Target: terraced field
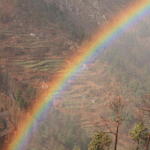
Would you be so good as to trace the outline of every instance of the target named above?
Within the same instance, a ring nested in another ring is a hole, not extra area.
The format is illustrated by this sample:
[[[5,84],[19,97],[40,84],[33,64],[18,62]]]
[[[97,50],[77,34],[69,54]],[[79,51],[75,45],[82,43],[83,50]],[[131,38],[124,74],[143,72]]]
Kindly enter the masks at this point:
[[[67,115],[74,116],[78,116],[81,124],[81,128],[85,130],[90,137],[94,132],[98,130],[108,131],[108,125],[110,125],[111,130],[114,131],[113,120],[113,115],[109,106],[110,103],[116,96],[121,95],[123,100],[125,104],[125,108],[127,117],[120,129],[119,137],[120,136],[118,149],[121,150],[130,149],[133,145],[132,141],[129,136],[129,130],[138,119],[137,103],[140,99],[137,94],[142,94],[139,92],[134,92],[140,90],[141,90],[141,86],[146,88],[147,85],[143,82],[134,88],[133,87],[133,77],[138,82],[143,78],[145,79],[149,76],[141,75],[143,67],[149,66],[149,64],[142,63],[148,55],[144,55],[144,58],[141,58],[141,50],[143,50],[142,54],[150,52],[146,44],[147,43],[140,43],[140,37],[142,33],[144,26],[140,24],[135,26],[129,30],[117,40],[105,51],[94,61],[90,64],[84,64],[80,67],[82,71],[74,76],[73,79],[68,79],[66,89],[58,96],[58,100],[54,101],[54,107],[58,110]],[[46,141],[53,132],[47,126],[46,128],[46,123],[50,122],[51,120],[44,122],[43,123],[42,127],[50,132],[44,134]],[[36,140],[32,139],[33,140],[31,144],[37,150],[36,141],[40,141],[37,132],[36,136]],[[60,133],[64,131],[65,127],[64,128],[58,125],[60,129]],[[142,69],[139,69],[137,63],[141,63]],[[49,144],[45,149],[48,150],[51,145]],[[109,123],[107,125],[105,120],[109,120]],[[43,149],[41,145],[40,149],[45,150]],[[144,36],[146,40],[148,38]]]
[[[58,100],[54,101],[53,104],[55,109],[59,110],[63,114],[72,116],[80,116],[80,118],[81,128],[85,130],[89,137],[93,135],[93,133],[100,129],[103,130],[107,130],[105,123],[101,118],[101,116],[107,117],[107,119],[111,119],[111,112],[108,106],[109,100],[111,100],[111,96],[109,95],[114,95],[114,91],[117,90],[118,93],[122,90],[118,88],[118,89],[114,88],[114,84],[118,83],[117,82],[114,76],[111,75],[111,79],[110,76],[109,67],[108,65],[101,62],[101,61],[97,60],[91,64],[85,68],[84,69],[84,64],[82,73],[78,74],[75,80],[68,80],[68,84],[69,86],[64,90],[60,96],[58,96]],[[56,132],[54,131],[50,131],[50,130],[47,126],[51,120],[50,118],[48,122],[48,120],[43,122],[39,130],[42,129],[46,129],[49,131],[42,136],[46,139],[50,138],[51,133],[52,134]],[[44,138],[38,138],[38,130],[35,138],[36,139],[32,138],[32,142],[29,144],[29,148],[32,147],[36,149],[37,149],[36,145],[36,141],[40,141]],[[122,149],[127,148],[127,147],[128,146],[123,144],[129,140],[125,134],[124,137],[120,142],[120,145]],[[65,127],[60,128],[60,134],[64,131],[67,133],[63,133],[67,135],[69,131],[66,131]],[[50,146],[51,148],[51,143],[47,144],[47,148],[48,150]],[[38,148],[44,150],[44,148],[43,147],[39,145]],[[121,132],[125,130],[126,130],[123,126],[121,130]],[[59,136],[59,133],[56,134]],[[56,115],[56,119],[58,119],[57,117]],[[70,125],[70,129],[72,128]],[[59,118],[62,119],[63,121],[63,118]],[[55,125],[58,126],[60,125]]]
[[[50,23],[49,26],[42,28],[35,28],[34,26],[26,27],[19,26],[18,24],[8,25],[4,25],[0,23],[0,45],[1,43],[0,50],[0,84],[4,86],[0,86],[0,110],[8,113],[9,118],[8,122],[6,119],[7,128],[0,132],[0,138],[6,137],[10,135],[13,130],[17,127],[18,121],[27,107],[32,105],[32,104],[36,98],[40,93],[39,91],[44,90],[46,86],[45,83],[51,80],[56,73],[60,70],[65,63],[66,58],[76,47],[76,42],[72,40],[69,34],[64,32],[58,25]],[[2,119],[4,118],[8,119],[4,115]],[[1,116],[0,119],[1,122]],[[4,142],[1,143],[4,144]]]
[[[21,60],[18,60],[14,63],[16,63],[16,65],[23,67],[26,69],[30,69],[34,71],[49,71],[53,73],[59,71],[61,67],[64,63],[64,60],[61,58],[52,58],[49,60],[40,60],[42,61],[38,60],[30,60],[26,61],[25,59],[25,61]]]
[[[47,82],[51,81],[55,75],[67,62],[67,57],[75,53],[78,48],[78,44],[83,41],[85,35],[89,36],[91,32],[95,30],[97,26],[106,24],[114,13],[126,7],[129,0],[116,0],[111,2],[107,0],[101,2],[97,0],[93,1],[71,1],[67,0],[63,1],[46,0],[46,3],[41,0],[37,1],[33,0],[19,0],[16,9],[13,13],[18,15],[9,21],[9,14],[13,9],[9,12],[3,10],[5,15],[3,24],[0,21],[0,86],[0,96],[1,100],[0,107],[0,130],[5,130],[0,133],[0,140],[4,141],[5,135],[8,139],[11,133],[18,125],[18,120],[23,118],[24,112],[29,110],[34,101],[40,94],[44,90],[48,88]],[[132,26],[125,37],[121,37],[114,43],[100,56],[90,64],[83,64],[81,73],[76,74],[74,79],[69,79],[66,84],[68,85],[64,91],[58,96],[58,100],[53,101],[53,108],[50,108],[45,121],[43,118],[38,122],[38,126],[35,125],[34,133],[28,145],[27,150],[76,150],[76,143],[83,150],[87,150],[88,141],[85,137],[90,137],[98,130],[109,131],[105,119],[108,120],[111,130],[114,130],[113,118],[111,110],[109,108],[109,104],[115,96],[121,95],[126,105],[127,119],[121,127],[120,130],[121,139],[119,139],[119,150],[125,150],[129,149],[131,142],[128,135],[129,131],[136,121],[140,120],[136,106],[141,99],[141,94],[149,93],[150,82],[149,49],[150,37],[149,21],[141,20],[141,25],[138,29],[137,26]],[[7,7],[12,4],[7,1],[3,0]],[[86,131],[86,136],[83,136],[83,130]],[[49,8],[47,7],[48,1],[50,2]],[[3,129],[6,123],[7,128]],[[55,109],[54,113],[51,109]],[[20,15],[16,13],[20,12]]]

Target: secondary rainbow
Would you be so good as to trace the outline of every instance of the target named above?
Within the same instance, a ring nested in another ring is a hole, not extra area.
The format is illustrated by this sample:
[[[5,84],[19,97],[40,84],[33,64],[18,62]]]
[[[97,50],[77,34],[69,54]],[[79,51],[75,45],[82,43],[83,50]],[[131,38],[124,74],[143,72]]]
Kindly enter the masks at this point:
[[[134,23],[140,18],[149,14],[150,14],[150,1],[148,0],[137,0],[137,2],[133,3],[125,10],[124,10],[107,25],[99,30],[96,35],[91,38],[90,42],[84,43],[79,50],[77,54],[70,59],[71,63],[64,67],[62,71],[60,71],[52,82],[48,83],[50,88],[43,93],[38,99],[30,112],[26,113],[24,118],[22,122],[21,120],[19,124],[20,129],[19,127],[13,136],[12,136],[11,140],[7,146],[6,150],[24,150],[24,147],[27,141],[27,139],[33,127],[38,121],[41,117],[44,112],[50,107],[51,102],[55,100],[57,95],[61,94],[61,92],[65,87],[67,83],[67,80],[71,79],[75,74],[77,74],[80,69],[82,64],[86,63],[96,55],[97,55],[107,46],[114,40],[119,37],[124,30]]]

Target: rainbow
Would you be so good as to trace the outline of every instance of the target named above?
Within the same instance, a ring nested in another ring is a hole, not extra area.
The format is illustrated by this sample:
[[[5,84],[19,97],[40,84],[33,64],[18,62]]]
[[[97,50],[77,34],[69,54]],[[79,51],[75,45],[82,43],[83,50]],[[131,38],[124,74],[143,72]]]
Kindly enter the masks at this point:
[[[6,150],[24,150],[24,147],[27,141],[29,135],[33,127],[40,119],[43,113],[45,113],[48,109],[52,103],[65,87],[67,83],[68,80],[72,78],[75,74],[77,74],[83,64],[87,63],[90,59],[96,55],[98,55],[104,48],[106,46],[121,35],[126,28],[128,28],[134,23],[135,23],[141,18],[149,14],[150,12],[150,1],[148,0],[137,0],[137,2],[131,4],[127,9],[122,11],[119,15],[99,31],[95,36],[90,39],[90,42],[84,43],[79,50],[79,52],[69,60],[72,62],[65,67],[64,67],[62,71],[56,76],[55,80],[49,83],[50,88],[43,93],[36,102],[33,107],[31,111],[31,112],[26,114],[24,120],[19,123],[19,127],[15,133],[12,137],[11,140],[7,146]]]

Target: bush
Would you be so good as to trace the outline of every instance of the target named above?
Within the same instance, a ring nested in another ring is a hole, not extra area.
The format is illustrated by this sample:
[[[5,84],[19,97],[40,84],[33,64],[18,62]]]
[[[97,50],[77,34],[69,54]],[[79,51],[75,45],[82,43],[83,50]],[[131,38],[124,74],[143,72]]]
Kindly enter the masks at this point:
[[[112,143],[112,139],[111,138],[107,133],[100,131],[101,132],[97,132],[92,139],[89,145],[88,150],[104,150],[109,147],[110,147],[111,143]]]

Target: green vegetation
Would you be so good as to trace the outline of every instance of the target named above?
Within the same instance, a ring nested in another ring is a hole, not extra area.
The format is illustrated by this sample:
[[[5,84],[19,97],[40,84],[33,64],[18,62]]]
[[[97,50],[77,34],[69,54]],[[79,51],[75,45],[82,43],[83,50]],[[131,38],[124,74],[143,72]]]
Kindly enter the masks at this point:
[[[88,150],[106,150],[110,147],[112,140],[110,136],[106,133],[101,131],[102,132],[97,132],[92,139],[89,145]]]
[[[149,144],[148,143],[149,138],[149,134],[148,130],[144,125],[143,123],[137,123],[131,131],[130,134],[132,138],[137,144],[136,150],[142,149],[141,150],[145,148],[145,147],[149,147],[145,145]]]

